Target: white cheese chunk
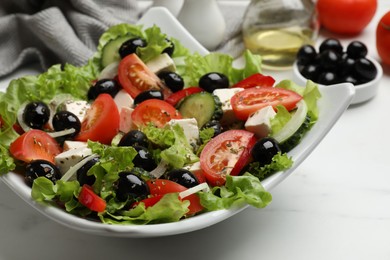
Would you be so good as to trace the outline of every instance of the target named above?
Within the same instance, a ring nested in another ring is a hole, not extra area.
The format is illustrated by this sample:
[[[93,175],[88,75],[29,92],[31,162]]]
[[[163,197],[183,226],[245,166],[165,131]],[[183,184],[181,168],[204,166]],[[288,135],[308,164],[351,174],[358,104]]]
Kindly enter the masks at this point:
[[[271,120],[276,114],[276,113],[272,107],[273,106],[267,106],[257,111],[248,118],[245,124],[245,129],[255,134],[258,138],[262,138],[263,137],[268,136],[271,130]]]
[[[59,154],[55,157],[55,163],[58,167],[61,173],[62,174],[66,173],[70,168],[71,167],[76,164],[84,158],[92,154],[92,153],[91,149],[83,147],[73,149],[63,152]]]
[[[67,140],[65,141],[64,142],[63,147],[64,151],[67,151],[73,149],[83,148],[87,148],[88,146],[87,142],[75,141]]]
[[[184,134],[190,145],[196,146],[197,142],[199,139],[199,129],[197,124],[197,120],[194,118],[187,118],[183,119],[173,119],[169,121],[169,125],[173,126],[173,125],[177,124],[181,126],[183,129]]]
[[[228,89],[217,89],[213,91],[213,94],[217,96],[220,100],[222,104],[223,116],[221,120],[222,125],[228,125],[233,123],[237,121],[237,119],[232,108],[231,103],[230,101],[233,96],[237,93],[244,90],[243,88],[230,88]]]
[[[157,74],[163,71],[175,72],[176,71],[176,67],[174,62],[168,54],[164,53],[160,54],[160,55],[146,63],[146,65],[153,73]]]
[[[123,107],[118,111],[120,112],[120,116],[119,131],[125,133],[126,133],[133,129],[136,129],[132,121],[131,115],[134,110],[135,109],[127,107]]]
[[[118,111],[121,111],[121,108],[124,107],[132,108],[134,103],[134,101],[132,97],[123,89],[122,89],[115,95],[114,100],[115,104],[117,105]]]
[[[64,103],[62,109],[70,112],[74,114],[79,118],[80,122],[82,122],[85,116],[87,111],[90,107],[90,104],[86,101],[75,101],[69,100]]]

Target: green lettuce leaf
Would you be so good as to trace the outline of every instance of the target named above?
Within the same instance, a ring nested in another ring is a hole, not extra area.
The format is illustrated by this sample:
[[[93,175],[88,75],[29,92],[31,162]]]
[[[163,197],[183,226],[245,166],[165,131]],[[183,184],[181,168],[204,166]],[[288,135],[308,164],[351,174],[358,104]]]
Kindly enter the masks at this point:
[[[282,153],[278,152],[272,159],[272,163],[262,166],[257,162],[251,162],[247,170],[247,171],[261,180],[262,180],[271,175],[277,172],[286,170],[292,167],[293,162],[292,158],[287,155],[287,153]]]
[[[255,73],[261,72],[261,59],[259,55],[254,55],[247,49],[244,54],[244,67],[239,69],[232,66],[234,61],[233,57],[227,54],[219,53],[211,53],[207,55],[203,56],[197,53],[189,56],[185,59],[185,65],[178,67],[179,72],[183,78],[186,86],[198,86],[198,82],[200,77],[208,73],[213,72],[218,72],[223,74],[227,76],[231,85],[236,83]]]
[[[2,145],[0,145],[0,175],[5,174],[15,169],[15,165],[14,160],[9,153],[8,149],[6,148]]]
[[[233,176],[227,175],[225,186],[217,186],[212,188],[212,192],[198,192],[202,205],[206,210],[211,211],[225,209],[235,206],[240,206],[247,204],[258,208],[262,208],[268,205],[272,199],[272,195],[265,190],[258,178],[248,173],[246,173],[241,176]]]

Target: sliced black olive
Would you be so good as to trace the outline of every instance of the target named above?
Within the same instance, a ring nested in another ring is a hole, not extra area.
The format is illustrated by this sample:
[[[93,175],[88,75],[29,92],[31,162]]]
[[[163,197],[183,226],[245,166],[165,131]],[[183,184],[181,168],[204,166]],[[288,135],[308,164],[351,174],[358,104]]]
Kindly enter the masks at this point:
[[[175,49],[175,47],[174,43],[170,40],[166,38],[165,40],[170,44],[170,46],[166,48],[161,52],[164,53],[165,53],[169,55],[170,56],[172,56]]]

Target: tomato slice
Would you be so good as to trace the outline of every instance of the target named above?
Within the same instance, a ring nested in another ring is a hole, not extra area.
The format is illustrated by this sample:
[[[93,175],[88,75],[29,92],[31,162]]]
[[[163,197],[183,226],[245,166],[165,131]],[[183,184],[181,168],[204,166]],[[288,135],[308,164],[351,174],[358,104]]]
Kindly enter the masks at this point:
[[[103,93],[98,96],[92,104],[91,107],[87,112],[85,117],[81,125],[81,129],[79,133],[75,138],[75,140],[80,141],[88,141],[86,140],[96,141],[100,142],[104,144],[109,144],[114,136],[118,133],[119,129],[120,118],[118,109],[113,99],[109,94]]]
[[[246,89],[235,94],[231,99],[231,104],[234,112],[237,118],[241,120],[246,120],[250,115],[259,110],[267,106],[271,106],[275,108],[278,105],[283,105],[287,110],[291,110],[295,108],[297,103],[302,99],[302,96],[295,92],[286,89],[271,87],[256,87],[252,88]]]
[[[238,175],[245,166],[250,162],[251,158],[250,152],[256,141],[255,135],[252,133],[245,130],[229,130],[218,135],[206,144],[200,156],[200,164],[208,183],[214,186],[223,186],[226,180],[226,175]]]
[[[182,100],[186,97],[192,94],[198,93],[204,91],[202,88],[198,87],[189,87],[174,93],[164,100],[173,106],[175,106]]]
[[[54,157],[60,153],[61,153],[61,149],[57,141],[44,131],[36,129],[32,129],[18,137],[15,141],[11,143],[10,148],[10,152],[13,157],[24,162],[28,162],[39,159],[46,160],[54,163]]]
[[[135,202],[132,206],[132,208],[137,206],[138,205],[142,202],[144,203],[146,209],[147,208],[153,206],[158,202],[160,201],[163,196],[161,193],[160,195],[156,195],[148,198],[146,198],[138,202]]]
[[[158,179],[154,180],[150,180],[146,182],[149,188],[151,196],[155,196],[164,195],[170,193],[183,192],[181,191],[187,190],[187,188],[179,184],[169,180],[163,179]],[[188,200],[190,203],[189,208],[188,206],[189,211],[186,215],[192,215],[203,210],[203,206],[200,204],[200,200],[197,194],[192,194],[182,199],[184,200]]]
[[[156,126],[161,128],[165,126],[171,119],[181,119],[182,117],[175,107],[166,102],[162,100],[156,99],[149,99],[138,104],[132,113],[131,118],[132,116],[132,122],[138,127],[145,126],[151,122]]]
[[[158,77],[158,76],[153,73],[149,69],[139,57],[135,54],[130,54],[121,60],[118,69],[118,78],[121,85],[134,99],[138,94],[147,90],[154,89],[162,90],[165,97],[168,97],[172,92],[166,87],[164,85]]]
[[[264,75],[260,73],[256,73],[239,82],[232,86],[234,88],[246,88],[244,89],[255,87],[271,87],[274,85],[275,81],[275,80],[273,77]]]
[[[106,207],[106,201],[96,194],[94,192],[91,186],[84,184],[82,187],[78,197],[79,202],[86,207],[93,211],[100,212],[101,212],[105,211]]]

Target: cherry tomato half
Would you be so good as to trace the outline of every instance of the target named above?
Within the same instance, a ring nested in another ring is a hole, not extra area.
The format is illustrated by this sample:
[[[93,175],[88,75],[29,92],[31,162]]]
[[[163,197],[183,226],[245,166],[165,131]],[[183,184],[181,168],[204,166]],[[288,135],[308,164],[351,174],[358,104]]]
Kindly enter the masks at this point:
[[[170,193],[183,192],[181,191],[187,190],[187,188],[175,182],[169,180],[163,179],[158,179],[154,180],[146,181],[149,188],[151,196],[155,196],[164,195]],[[190,203],[189,208],[188,206],[189,211],[186,215],[192,215],[203,210],[203,206],[200,204],[200,200],[198,196],[199,195],[193,194],[182,199],[184,200],[188,200]]]
[[[119,129],[120,116],[119,115],[118,109],[113,99],[109,94],[103,93],[98,96],[92,104],[90,110],[89,108],[84,119],[81,125],[81,129],[79,133],[75,138],[75,140],[80,141],[88,141],[86,140],[96,141],[100,142],[104,144],[109,144],[114,136],[118,133]]]
[[[18,137],[15,141],[11,143],[10,148],[10,152],[13,157],[24,162],[28,162],[39,159],[46,160],[55,163],[53,158],[61,152],[60,147],[56,140],[49,135],[45,132],[41,130],[36,129],[32,129]]]
[[[140,58],[135,54],[130,54],[121,60],[118,69],[118,78],[121,85],[130,95],[134,98],[139,94],[144,91],[152,89],[162,90],[165,97],[168,97],[172,92],[166,87],[163,84],[156,74],[150,71]]]
[[[270,87],[258,87],[246,89],[235,94],[231,99],[231,104],[234,112],[237,118],[241,120],[245,120],[252,114],[262,108],[270,105],[274,107],[274,108],[278,105],[283,105],[287,110],[291,110],[295,108],[297,102],[301,100],[302,96],[293,91],[288,90],[280,88]]]
[[[220,186],[224,184],[226,180],[226,175],[238,175],[245,166],[250,162],[251,158],[250,152],[256,141],[254,134],[245,130],[229,130],[220,134],[207,143],[200,156],[201,167],[208,183],[214,186]]]
[[[377,7],[377,0],[317,0],[317,8],[320,20],[321,25],[331,32],[342,34],[356,34],[362,31],[369,23],[372,19],[375,14]]]
[[[96,194],[94,192],[91,186],[84,184],[81,189],[78,199],[81,204],[93,211],[98,212],[103,212],[106,208],[106,201]]]
[[[384,63],[390,65],[390,11],[389,11],[382,17],[377,26],[376,35],[376,44],[378,53]]]
[[[173,106],[175,106],[182,100],[186,97],[190,95],[204,91],[202,88],[198,87],[190,87],[176,92],[171,95],[167,98],[166,97],[165,101]]]
[[[275,81],[275,80],[273,77],[264,75],[260,73],[256,73],[239,82],[232,86],[234,88],[245,88],[260,87],[271,87],[274,85]]]
[[[161,128],[165,126],[171,119],[181,119],[182,117],[175,107],[166,102],[162,100],[154,99],[150,99],[139,103],[131,114],[132,122],[138,127],[144,126],[151,122],[156,126]]]

